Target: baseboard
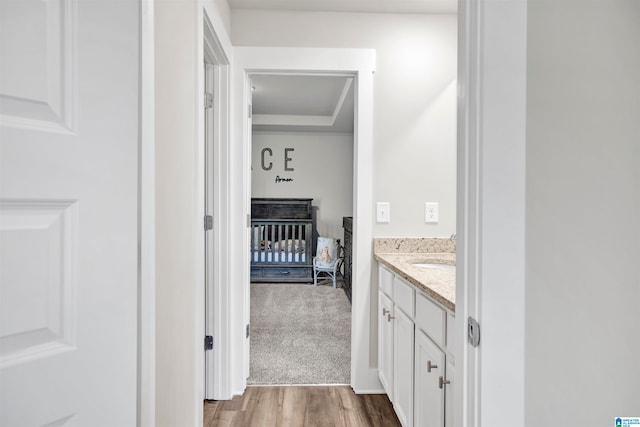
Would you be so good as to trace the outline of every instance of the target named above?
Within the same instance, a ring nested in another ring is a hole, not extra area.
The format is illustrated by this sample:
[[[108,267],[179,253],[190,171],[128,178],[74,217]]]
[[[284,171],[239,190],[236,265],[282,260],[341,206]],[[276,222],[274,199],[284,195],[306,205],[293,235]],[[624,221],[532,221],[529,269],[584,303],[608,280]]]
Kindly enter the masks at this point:
[[[363,390],[358,390],[354,389],[354,392],[357,394],[386,394],[386,391],[383,389]]]

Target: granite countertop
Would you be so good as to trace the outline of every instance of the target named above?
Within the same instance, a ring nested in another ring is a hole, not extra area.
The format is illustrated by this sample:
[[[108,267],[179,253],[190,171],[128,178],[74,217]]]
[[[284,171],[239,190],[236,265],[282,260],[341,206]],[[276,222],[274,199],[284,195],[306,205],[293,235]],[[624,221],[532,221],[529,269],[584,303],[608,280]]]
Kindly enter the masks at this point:
[[[374,243],[374,255],[376,260],[386,266],[396,274],[404,279],[451,311],[455,311],[456,275],[455,269],[439,269],[419,267],[413,264],[427,263],[455,265],[456,261],[455,248],[455,242],[447,243],[448,239],[419,239],[425,242],[420,242],[415,239],[377,239]]]

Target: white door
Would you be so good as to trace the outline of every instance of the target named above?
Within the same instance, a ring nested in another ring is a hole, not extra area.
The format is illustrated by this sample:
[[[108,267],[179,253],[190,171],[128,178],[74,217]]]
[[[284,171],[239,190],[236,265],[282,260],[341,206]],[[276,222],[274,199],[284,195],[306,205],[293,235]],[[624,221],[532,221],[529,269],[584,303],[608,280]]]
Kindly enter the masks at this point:
[[[0,5],[0,235],[0,426],[136,426],[137,374],[138,213],[139,85],[139,3],[135,0],[107,1],[73,0],[1,0]]]

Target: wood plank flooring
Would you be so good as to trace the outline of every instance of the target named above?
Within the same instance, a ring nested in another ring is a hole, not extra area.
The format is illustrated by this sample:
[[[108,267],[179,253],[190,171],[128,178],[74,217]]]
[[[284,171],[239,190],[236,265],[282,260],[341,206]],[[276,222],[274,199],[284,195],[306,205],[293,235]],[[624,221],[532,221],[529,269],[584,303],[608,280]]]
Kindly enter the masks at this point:
[[[386,395],[356,395],[349,386],[249,386],[243,396],[237,396],[229,401],[206,401],[204,405],[204,427],[303,427],[396,427],[400,424]]]

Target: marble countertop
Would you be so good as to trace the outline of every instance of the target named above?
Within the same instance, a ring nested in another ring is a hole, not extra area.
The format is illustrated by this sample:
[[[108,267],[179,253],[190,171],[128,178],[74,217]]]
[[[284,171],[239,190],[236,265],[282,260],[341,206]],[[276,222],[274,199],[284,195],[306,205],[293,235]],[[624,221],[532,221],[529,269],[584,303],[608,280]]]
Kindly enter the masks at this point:
[[[456,257],[455,252],[402,252],[382,253],[376,252],[374,255],[376,260],[386,266],[396,274],[404,279],[451,311],[455,311],[456,275],[455,269],[438,269],[418,267],[414,264],[423,263],[432,263],[456,265]]]

